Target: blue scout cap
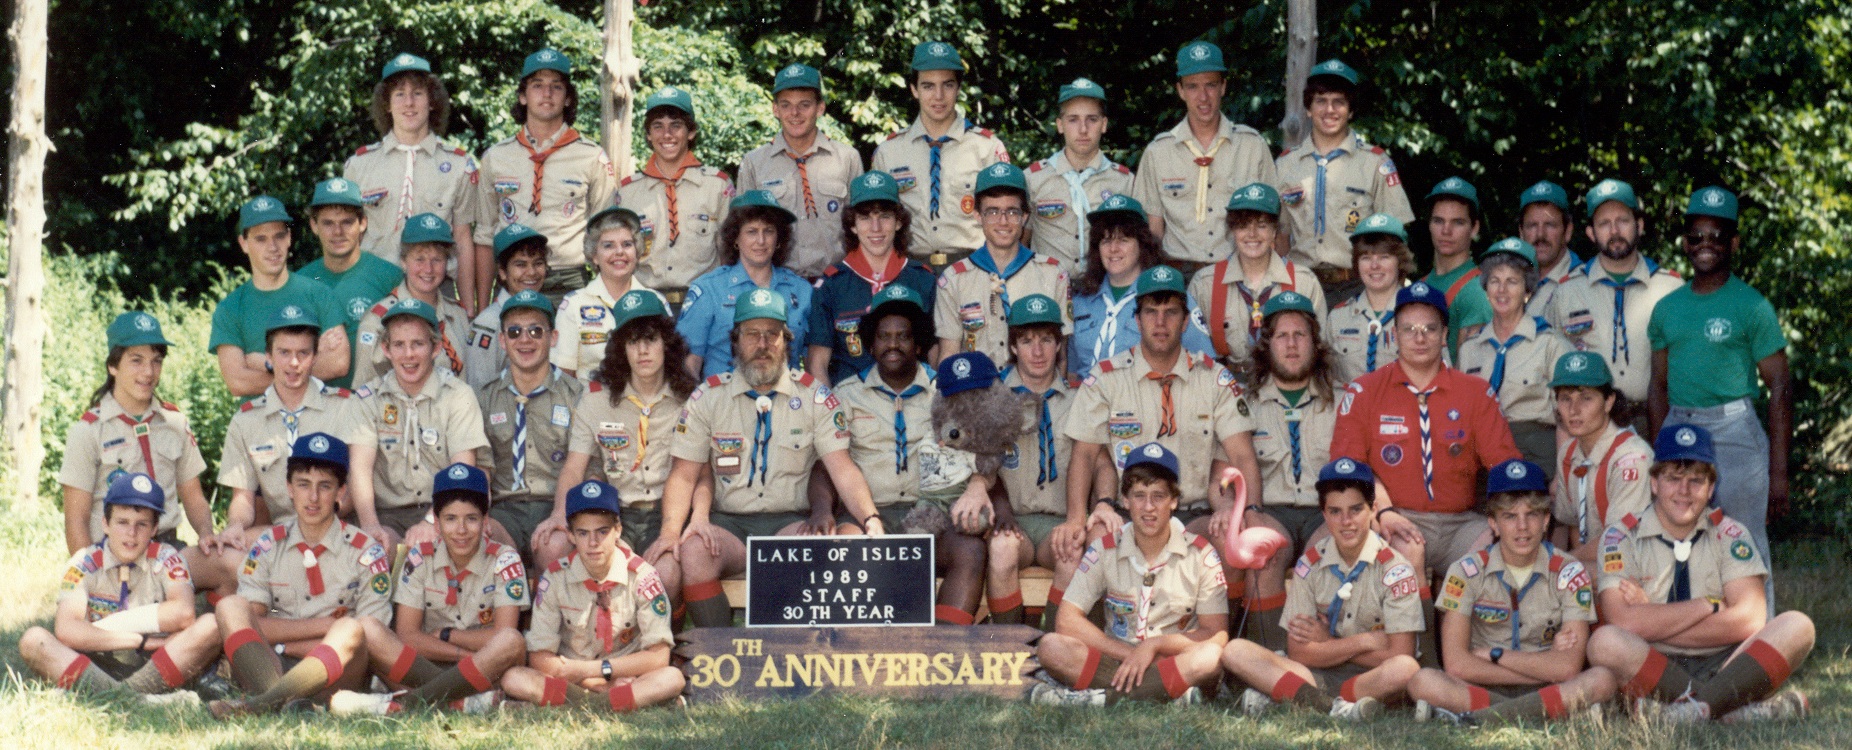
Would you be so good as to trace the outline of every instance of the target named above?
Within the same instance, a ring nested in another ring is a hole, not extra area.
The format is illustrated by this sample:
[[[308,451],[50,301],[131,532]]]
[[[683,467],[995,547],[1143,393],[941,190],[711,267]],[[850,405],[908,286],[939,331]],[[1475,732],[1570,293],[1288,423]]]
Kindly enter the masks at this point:
[[[1180,48],[1176,58],[1178,79],[1203,72],[1226,72],[1223,52],[1217,45],[1204,41],[1194,41]]]
[[[1557,207],[1568,217],[1570,210],[1569,198],[1565,189],[1561,186],[1553,182],[1545,180],[1537,182],[1528,188],[1521,194],[1519,207],[1521,213],[1523,209],[1534,203],[1548,203]]]
[[[1357,225],[1350,236],[1353,241],[1367,235],[1379,234],[1393,237],[1405,243],[1409,240],[1403,222],[1392,216],[1382,213],[1377,213],[1367,217]]]
[[[165,492],[148,474],[136,472],[121,474],[111,481],[103,501],[104,506],[115,505],[145,508],[154,511],[157,517],[164,512]]]
[[[1083,77],[1075,80],[1059,89],[1057,103],[1058,107],[1070,100],[1079,97],[1085,97],[1097,99],[1103,103],[1106,99],[1106,93],[1102,85]]]
[[[545,237],[529,226],[519,223],[511,223],[496,232],[493,239],[495,253],[498,259],[507,251],[511,249],[517,244],[530,239],[540,239],[544,243]]]
[[[627,292],[618,299],[613,309],[614,318],[612,330],[616,331],[635,320],[652,317],[670,317],[667,307],[661,295],[651,290],[634,289]]]
[[[1611,201],[1619,201],[1637,213],[1641,208],[1631,184],[1616,179],[1604,179],[1591,189],[1585,199],[1588,218],[1592,220],[1598,207],[1602,204]]]
[[[981,195],[990,190],[1006,188],[1020,191],[1026,195],[1028,191],[1026,176],[1020,168],[1006,162],[999,162],[984,169],[980,172],[975,184],[974,195]]]
[[[365,208],[357,185],[351,181],[337,177],[318,183],[314,190],[312,199],[309,205],[311,208],[328,205],[340,205]]]
[[[1012,327],[1040,324],[1052,324],[1058,327],[1063,324],[1060,306],[1053,298],[1042,294],[1032,294],[1016,300],[1010,306],[1007,316],[1007,326]]]
[[[1439,311],[1443,324],[1447,322],[1447,301],[1442,291],[1422,281],[1417,281],[1397,291],[1395,309],[1398,314],[1403,307],[1413,304],[1424,304],[1432,307]]]
[[[1320,469],[1317,480],[1317,484],[1338,481],[1358,482],[1373,485],[1375,478],[1373,472],[1366,463],[1347,458],[1339,458],[1330,462]]]
[[[465,463],[455,463],[437,473],[434,477],[432,494],[434,498],[449,492],[463,492],[481,496],[485,500],[489,493],[489,476],[481,469]]]
[[[571,62],[569,58],[558,50],[551,48],[544,48],[531,54],[525,59],[521,75],[522,80],[542,70],[552,70],[566,77],[570,77],[571,69]]]
[[[1158,265],[1146,270],[1139,275],[1135,284],[1136,296],[1141,298],[1150,294],[1165,292],[1173,292],[1181,296],[1186,294],[1184,277],[1180,272],[1166,265]]]
[[[595,511],[602,511],[620,516],[618,493],[610,484],[596,480],[589,480],[574,487],[567,493],[566,506],[568,520],[582,512]]]
[[[1340,78],[1352,86],[1360,85],[1360,76],[1357,71],[1339,59],[1334,58],[1322,62],[1313,67],[1308,73],[1308,77],[1327,76]]]
[[[1230,212],[1238,210],[1248,210],[1278,216],[1280,209],[1280,196],[1274,187],[1262,182],[1257,182],[1238,189],[1231,194],[1226,210]]]
[[[822,95],[822,80],[820,72],[811,66],[799,63],[793,63],[780,70],[776,75],[772,91],[774,95],[787,89],[815,89]]]
[[[401,233],[400,244],[405,245],[425,243],[455,244],[451,224],[435,213],[422,213],[407,219]]]
[[[1472,208],[1474,212],[1480,211],[1480,207],[1477,190],[1472,184],[1457,176],[1452,176],[1435,185],[1425,199],[1431,207],[1438,198],[1455,198],[1466,201]]]
[[[746,321],[757,319],[769,319],[783,323],[788,321],[787,305],[783,295],[769,289],[758,288],[741,297],[736,301],[733,323],[735,327]]]
[[[1655,463],[1682,460],[1691,460],[1716,465],[1712,436],[1707,429],[1699,426],[1688,424],[1672,424],[1662,428],[1654,442]]]
[[[293,304],[288,304],[277,309],[271,316],[264,330],[266,334],[272,331],[285,328],[305,327],[317,329],[318,333],[321,328],[319,317],[313,309]]]
[[[1685,214],[1687,220],[1695,216],[1710,216],[1735,223],[1738,218],[1738,198],[1734,193],[1722,187],[1710,186],[1694,192],[1690,197]]]
[[[915,46],[910,68],[914,71],[919,72],[937,70],[950,70],[963,72],[964,66],[955,48],[948,43],[936,41],[921,43]]]
[[[1086,214],[1089,221],[1096,221],[1103,216],[1116,213],[1125,213],[1134,215],[1142,222],[1148,221],[1147,214],[1141,203],[1130,196],[1116,193],[1109,196],[1091,211]]]
[[[686,90],[668,85],[656,91],[646,100],[645,113],[660,106],[666,106],[681,110],[691,115],[695,114],[691,94]]]
[[[1297,311],[1316,317],[1316,312],[1312,301],[1304,295],[1290,290],[1284,290],[1279,293],[1271,296],[1262,306],[1263,318],[1270,318],[1277,313],[1285,311]]]
[[[546,296],[532,289],[517,291],[504,301],[499,317],[505,319],[508,314],[519,309],[529,309],[539,311],[551,320],[555,313],[555,308]]]
[[[258,195],[240,207],[237,231],[242,233],[251,228],[269,222],[291,223],[292,219],[280,200],[268,195]]]
[[[400,300],[388,309],[382,317],[382,324],[398,317],[409,315],[415,316],[425,321],[435,330],[438,324],[436,312],[432,306],[422,301],[408,296]]]
[[[401,72],[412,71],[424,72],[428,74],[432,72],[432,67],[426,59],[409,53],[402,52],[389,59],[382,70],[381,81],[385,80]]]
[[[936,382],[940,395],[947,397],[968,391],[987,387],[997,380],[998,372],[994,362],[983,352],[963,352],[946,358],[938,365]]]
[[[1488,259],[1498,254],[1511,255],[1522,259],[1534,267],[1537,265],[1535,248],[1529,243],[1517,237],[1508,237],[1498,241],[1488,248],[1480,260],[1481,265]]]
[[[1613,381],[1609,368],[1601,357],[1589,352],[1581,351],[1571,351],[1561,356],[1554,365],[1553,374],[1549,384],[1550,388],[1569,387],[1592,387],[1611,386]]]
[[[868,171],[855,179],[851,185],[849,205],[854,206],[873,201],[900,202],[898,185],[894,178],[885,171]]]
[[[346,469],[349,463],[349,453],[347,444],[340,439],[326,433],[317,432],[299,436],[291,448],[288,463],[292,465],[298,462],[306,462],[330,465]]]
[[[759,207],[773,209],[787,222],[795,222],[797,218],[795,214],[780,204],[770,191],[761,189],[744,191],[730,200],[728,208],[730,212],[752,207]]]
[[[171,342],[165,339],[160,325],[157,319],[147,313],[138,311],[120,313],[106,329],[107,344],[110,349],[142,345],[151,345],[172,346]]]
[[[1124,471],[1140,465],[1150,465],[1163,469],[1174,482],[1180,475],[1179,462],[1176,455],[1160,443],[1151,442],[1132,450],[1125,460]]]
[[[1541,468],[1527,461],[1520,459],[1510,459],[1492,467],[1488,474],[1487,489],[1488,494],[1507,492],[1548,492],[1548,479]]]

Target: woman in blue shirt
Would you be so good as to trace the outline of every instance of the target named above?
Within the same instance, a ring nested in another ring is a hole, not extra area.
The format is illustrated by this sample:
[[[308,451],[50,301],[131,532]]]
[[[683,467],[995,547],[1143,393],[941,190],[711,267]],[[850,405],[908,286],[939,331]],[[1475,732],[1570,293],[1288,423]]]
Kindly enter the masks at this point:
[[[785,296],[788,303],[788,324],[795,341],[804,341],[813,288],[798,275],[784,267],[790,255],[795,215],[783,208],[767,190],[744,191],[732,200],[720,234],[720,266],[700,276],[691,285],[676,328],[691,347],[686,367],[700,379],[732,370],[731,337],[736,299],[758,288],[768,288]],[[801,347],[793,347],[789,364],[798,367]]]
[[[1077,376],[1086,376],[1098,362],[1131,348],[1140,340],[1135,319],[1135,281],[1145,269],[1162,264],[1161,243],[1150,230],[1142,204],[1127,195],[1111,195],[1088,214],[1089,230],[1086,271],[1075,283],[1072,300],[1074,334],[1068,341],[1067,371]],[[1212,345],[1194,299],[1187,299],[1190,321],[1185,329],[1182,344],[1187,351],[1210,352]]]

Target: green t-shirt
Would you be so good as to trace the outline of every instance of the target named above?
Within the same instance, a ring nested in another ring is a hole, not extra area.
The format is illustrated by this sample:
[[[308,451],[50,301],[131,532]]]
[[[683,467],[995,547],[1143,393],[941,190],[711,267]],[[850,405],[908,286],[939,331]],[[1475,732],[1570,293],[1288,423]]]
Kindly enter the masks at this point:
[[[1289,406],[1297,407],[1307,390],[1307,387],[1294,390],[1281,389],[1280,391]]]
[[[1457,362],[1461,333],[1466,328],[1490,323],[1492,319],[1492,309],[1479,280],[1475,278],[1462,283],[1459,292],[1448,301],[1448,351],[1452,361]],[[1445,293],[1462,278],[1477,268],[1473,264],[1467,263],[1444,275],[1432,271],[1423,281]]]
[[[1667,350],[1669,403],[1674,407],[1707,408],[1759,394],[1757,363],[1784,349],[1787,343],[1772,305],[1749,285],[1732,275],[1720,289],[1707,294],[1698,294],[1689,283],[1666,296],[1655,306],[1647,329],[1653,351]]]
[[[397,266],[371,253],[359,252],[359,260],[345,272],[337,273],[328,270],[323,259],[317,259],[298,270],[296,274],[315,280],[332,290],[334,299],[343,312],[341,320],[346,331],[350,347],[350,357],[357,342],[357,325],[374,303],[390,294],[404,280],[404,272]],[[331,385],[346,388],[351,387],[351,374],[327,382]]]
[[[229,345],[237,347],[246,353],[265,351],[265,329],[278,310],[287,305],[294,304],[314,311],[321,323],[324,332],[340,324],[344,314],[325,285],[299,274],[291,273],[280,288],[270,291],[259,291],[250,280],[236,288],[214,308],[208,349],[216,354],[220,346]]]
[[[1109,285],[1111,299],[1116,300],[1122,299],[1131,292],[1133,285],[1121,286],[1113,286]]]

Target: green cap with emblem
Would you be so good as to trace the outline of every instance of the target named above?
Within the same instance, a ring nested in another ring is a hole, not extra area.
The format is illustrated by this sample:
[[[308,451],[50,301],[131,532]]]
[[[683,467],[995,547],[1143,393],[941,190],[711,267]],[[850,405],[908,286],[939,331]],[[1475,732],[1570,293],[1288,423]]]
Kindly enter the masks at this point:
[[[405,316],[415,316],[426,322],[435,330],[438,324],[437,311],[430,305],[420,300],[410,297],[406,297],[401,299],[389,308],[382,317],[382,324],[390,321],[395,318]]]
[[[1278,216],[1281,203],[1279,194],[1273,186],[1263,182],[1257,182],[1238,189],[1231,194],[1226,210],[1232,212],[1239,210],[1253,211]]]
[[[1572,351],[1561,355],[1554,365],[1553,374],[1549,384],[1550,388],[1569,387],[1594,387],[1611,386],[1613,381],[1609,368],[1603,359],[1594,353],[1582,351]]]
[[[1215,44],[1204,41],[1194,41],[1179,49],[1176,60],[1178,78],[1205,72],[1226,72],[1223,51]]]
[[[1182,273],[1168,265],[1157,265],[1141,273],[1136,282],[1136,296],[1141,298],[1150,294],[1165,292],[1173,292],[1181,296],[1185,294],[1185,280]]]
[[[629,217],[632,223],[640,225],[641,218],[638,213],[630,209],[617,205],[612,205],[596,212],[589,217],[586,224],[587,228],[595,226],[604,218],[611,215],[624,215]]]
[[[272,315],[265,328],[265,333],[285,328],[309,327],[319,331],[321,327],[318,315],[312,309],[297,305],[291,304],[278,308]]]
[[[864,173],[853,181],[850,187],[849,205],[854,206],[873,201],[884,201],[898,204],[900,201],[898,185],[895,179],[885,171],[874,170]]]
[[[364,204],[356,183],[338,177],[320,182],[316,186],[309,206],[312,208],[331,205],[340,205],[364,208]]]
[[[1262,309],[1263,318],[1269,318],[1277,313],[1285,311],[1295,311],[1304,313],[1312,316],[1316,316],[1315,308],[1311,299],[1305,295],[1289,290],[1285,290],[1273,295],[1263,304]]]
[[[1570,206],[1568,194],[1563,187],[1553,182],[1545,180],[1533,184],[1521,194],[1519,207],[1521,213],[1524,208],[1536,203],[1548,203],[1557,207],[1564,212],[1565,217],[1569,216]]]
[[[1425,199],[1431,207],[1436,200],[1450,198],[1462,200],[1468,203],[1475,213],[1480,210],[1479,198],[1476,187],[1457,175],[1446,179],[1435,185]]]
[[[1109,196],[1091,211],[1086,214],[1089,221],[1095,221],[1106,215],[1120,213],[1135,215],[1141,222],[1147,221],[1147,214],[1141,203],[1135,199],[1127,195],[1115,193]]]
[[[171,342],[165,339],[158,320],[144,312],[135,311],[122,313],[115,318],[106,330],[107,345],[110,349],[141,345],[149,345],[172,346]]]
[[[268,195],[258,195],[245,203],[240,207],[237,231],[242,233],[251,228],[265,223],[276,222],[289,223],[293,222],[281,200]]]
[[[1641,210],[1632,185],[1612,178],[1602,180],[1590,190],[1585,199],[1587,215],[1591,221],[1598,207],[1606,202],[1617,201],[1637,212]]]
[[[1341,79],[1352,86],[1360,85],[1360,76],[1356,70],[1339,59],[1334,58],[1322,62],[1313,67],[1308,74],[1308,78],[1322,76],[1329,76]]]
[[[507,251],[526,240],[539,239],[544,243],[545,239],[540,233],[524,224],[518,223],[511,223],[496,232],[493,239],[494,250],[498,259]]]
[[[1534,246],[1518,237],[1508,237],[1498,241],[1489,247],[1482,256],[1480,262],[1482,266],[1488,259],[1501,254],[1514,256],[1523,260],[1531,266],[1536,267],[1536,252]]]
[[[1052,324],[1058,327],[1064,324],[1059,303],[1047,295],[1033,294],[1012,302],[1007,314],[1007,326],[1012,327],[1040,324]]]
[[[410,71],[432,73],[432,67],[428,60],[412,54],[401,52],[388,60],[383,69],[381,79],[383,81],[399,73]]]
[[[1361,237],[1378,234],[1393,237],[1405,243],[1409,240],[1403,222],[1393,216],[1383,213],[1377,213],[1369,216],[1362,220],[1355,228],[1351,235],[1351,239],[1354,243]]]
[[[455,244],[451,224],[436,214],[427,212],[410,217],[401,232],[400,242],[403,246],[420,243],[432,243]]]
[[[735,196],[729,203],[729,211],[738,211],[742,209],[755,207],[771,209],[778,213],[787,222],[795,222],[797,218],[795,214],[780,204],[769,190],[760,189],[744,191]]]
[[[691,115],[695,114],[691,93],[684,89],[668,86],[655,91],[646,101],[645,112],[664,106],[675,108],[685,112]]]
[[[1106,93],[1103,86],[1089,79],[1080,77],[1060,88],[1057,103],[1058,107],[1070,100],[1079,97],[1084,97],[1096,99],[1102,102],[1106,101]]]
[[[1727,189],[1715,185],[1696,190],[1690,197],[1685,214],[1687,220],[1696,216],[1708,216],[1736,223],[1738,217],[1738,197]]]
[[[915,46],[910,66],[912,70],[918,72],[940,70],[964,71],[964,66],[955,48],[948,43],[937,41],[923,42]]]
[[[981,170],[975,183],[974,195],[981,195],[989,190],[1003,188],[1019,190],[1026,195],[1029,191],[1026,177],[1021,169],[1007,162],[999,162]]]
[[[612,330],[616,331],[635,320],[651,317],[668,317],[669,313],[662,297],[654,291],[642,289],[634,289],[627,292],[618,299],[613,307],[614,321]]]
[[[569,58],[558,50],[549,47],[542,49],[531,54],[525,59],[521,75],[523,80],[542,70],[552,70],[563,76],[569,76],[571,72],[571,62]]]
[[[555,308],[546,296],[536,291],[530,289],[516,292],[504,301],[500,314],[500,318],[505,319],[512,311],[520,309],[529,309],[542,312],[550,321],[555,313]]]
[[[770,289],[756,288],[749,293],[741,296],[736,300],[733,322],[735,327],[744,322],[757,319],[768,319],[787,323],[787,305],[783,295]]]
[[[776,94],[789,89],[816,89],[820,96],[822,92],[822,80],[820,72],[811,66],[799,63],[794,63],[784,67],[776,74],[772,94]]]

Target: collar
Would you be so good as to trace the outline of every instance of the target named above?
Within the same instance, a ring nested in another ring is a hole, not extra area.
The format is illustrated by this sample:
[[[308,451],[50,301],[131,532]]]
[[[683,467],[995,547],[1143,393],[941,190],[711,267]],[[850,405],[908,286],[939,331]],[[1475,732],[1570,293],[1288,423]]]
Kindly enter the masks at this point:
[[[729,287],[759,288],[746,269],[741,261],[732,265],[722,267],[726,270],[725,281]],[[781,290],[796,275],[782,266],[772,266],[770,285],[764,288],[775,290]]]
[[[974,252],[969,257],[971,263],[980,269],[1001,277],[1005,279],[1009,279],[1035,259],[1035,255],[1028,246],[1020,244],[1015,255],[1008,267],[999,269],[991,253],[989,246],[985,245]]]
[[[614,550],[615,555],[605,577],[598,582],[616,582],[625,586],[629,584],[628,567],[633,556],[620,545]],[[580,556],[575,552],[569,558],[569,563],[565,570],[566,584],[582,584],[593,579]]]
[[[1608,424],[1594,445],[1593,450],[1585,453],[1581,450],[1579,440],[1570,438],[1570,448],[1575,459],[1587,460],[1592,461],[1604,453],[1617,440],[1621,439],[1622,428],[1611,419]]]
[[[858,248],[847,253],[840,263],[848,270],[872,285],[876,283],[873,264],[866,253]],[[907,261],[903,253],[890,251],[881,274],[880,285],[884,286],[895,283],[906,267]]]
[[[1179,350],[1177,365],[1173,367],[1172,374],[1180,375],[1207,366],[1209,362],[1207,355],[1195,353],[1185,349]],[[1145,355],[1142,344],[1129,349],[1127,353],[1131,359],[1131,369],[1135,377],[1141,379],[1148,373],[1155,371]]]
[[[1656,536],[1672,541],[1678,541],[1670,537],[1659,517],[1656,498],[1650,506],[1638,515],[1639,523],[1634,532],[1636,538],[1644,538]],[[1721,517],[1722,510],[1713,508],[1702,513],[1693,529],[1693,538],[1700,530],[1709,534],[1715,534],[1716,520]]]
[[[1521,313],[1520,319],[1513,330],[1513,336],[1522,336],[1526,341],[1535,342],[1539,340],[1538,317],[1527,314]],[[1482,342],[1489,347],[1497,337],[1494,331],[1494,323],[1486,322],[1477,335],[1468,341],[1468,343]]]
[[[1448,391],[1458,371],[1450,365],[1443,361],[1430,386],[1436,394]],[[1412,385],[1412,381],[1403,369],[1399,359],[1392,362],[1387,366],[1394,368],[1388,376],[1389,383],[1393,385]]]
[[[1078,381],[1072,380],[1058,369],[1050,387],[1058,393],[1064,396],[1069,395],[1078,387]],[[1013,388],[1019,386],[1028,388],[1019,371],[1014,365],[1006,367],[1000,374],[1004,386]]]
[[[414,145],[421,153],[434,154],[437,150],[439,139],[435,132],[427,132],[426,137],[415,144],[403,144],[389,128],[382,138],[382,150],[390,151],[400,145]]]
[[[490,542],[485,534],[477,551],[465,569],[470,575],[480,575],[486,578],[491,572],[490,567],[494,561],[489,550]],[[435,552],[426,564],[438,569],[455,567],[443,538],[433,542]]]
[[[113,393],[104,393],[96,409],[101,420],[112,419],[120,415],[127,415],[126,409],[114,398]],[[156,397],[151,401],[148,414],[149,421],[165,416],[168,408]]]
[[[1042,162],[1057,175],[1072,172],[1078,172],[1088,169],[1106,171],[1116,165],[1108,159],[1103,150],[1097,151],[1093,160],[1079,169],[1073,168],[1066,157],[1065,149],[1058,149],[1050,156]]]
[[[350,526],[342,519],[337,514],[321,540],[317,542],[332,551],[346,542]],[[276,540],[276,548],[292,548],[296,542],[304,543],[308,541],[302,531],[299,518],[293,517],[284,523],[286,531],[283,539]]]
[[[1278,284],[1290,284],[1292,280],[1287,271],[1284,260],[1275,253],[1270,252],[1268,256],[1268,267],[1265,275],[1267,281]],[[1231,285],[1237,282],[1245,282],[1244,274],[1241,268],[1239,259],[1231,254],[1229,263],[1220,280],[1224,285]]]
[[[817,134],[813,142],[810,156],[825,153],[835,153],[838,144],[827,136],[819,126]],[[785,156],[792,150],[783,135],[782,129],[772,137],[771,145],[774,149],[774,156]]]
[[[1539,285],[1546,282],[1558,283],[1568,277],[1575,270],[1576,266],[1574,262],[1575,256],[1572,251],[1565,249],[1562,255],[1554,265],[1540,277]]]
[[[382,382],[378,392],[388,393],[406,401],[415,402],[428,399],[435,400],[437,396],[437,391],[447,386],[452,375],[446,367],[439,367],[433,362],[432,372],[425,382],[418,395],[414,396],[408,393],[401,384],[396,374],[396,369],[390,369],[379,378]]]
[[[1283,408],[1295,408],[1304,409],[1314,404],[1318,398],[1318,391],[1309,381],[1297,408],[1288,405],[1281,389],[1273,378],[1269,377],[1255,392],[1255,399],[1262,401],[1272,401],[1278,404]]]
[[[1636,252],[1638,260],[1628,276],[1629,284],[1635,281],[1644,282],[1661,272],[1660,266],[1651,258],[1642,253]],[[1598,254],[1575,267],[1573,272],[1589,277],[1591,281],[1599,282],[1603,279],[1611,278],[1608,273],[1599,263],[1600,255]]]
[[[495,391],[515,391],[513,376],[511,367],[505,366],[500,372],[495,384]],[[549,371],[544,383],[545,390],[549,392],[565,377],[563,371],[555,365],[549,364]]]
[[[1195,139],[1187,115],[1179,123],[1167,132],[1178,140],[1180,145],[1185,141]],[[1225,139],[1231,142],[1235,140],[1236,133],[1233,123],[1227,115],[1223,114],[1220,118],[1217,133],[1218,137]]]
[[[1162,560],[1160,564],[1168,562],[1171,557],[1186,558],[1191,545],[1186,536],[1191,536],[1181,522],[1173,516],[1169,521],[1170,535],[1161,553]],[[1116,547],[1122,549],[1125,557],[1144,563],[1142,551],[1137,547],[1134,524],[1126,521],[1118,532]]]
[[[1317,544],[1317,548],[1320,555],[1320,567],[1345,567],[1334,536],[1328,536]],[[1373,531],[1368,531],[1365,542],[1358,555],[1357,561],[1374,562],[1386,548],[1386,543],[1380,535]]]
[[[653,407],[672,395],[672,390],[669,385],[666,377],[663,383],[653,400],[647,400],[628,382],[620,395],[626,399],[633,398],[640,402],[644,402],[645,406]],[[555,373],[559,372],[556,366]]]
[[[664,180],[675,181],[679,180],[685,175],[687,170],[703,165],[691,150],[685,152],[680,162],[670,168],[675,173],[671,175],[664,171],[657,161],[656,156],[652,153],[641,172],[649,176]]]
[[[959,141],[969,130],[970,124],[962,107],[955,107],[953,123],[945,134],[953,142]],[[916,115],[915,119],[903,134],[907,140],[919,139],[924,140],[928,135],[920,115]]]
[[[801,395],[797,385],[794,381],[791,370],[785,368],[781,373],[779,379],[771,388],[770,394]],[[743,396],[753,389],[746,381],[744,377],[736,370],[727,385],[732,391],[729,396]]]
[[[317,411],[331,411],[326,402],[326,397],[323,392],[327,384],[311,375],[304,395],[300,407]],[[283,407],[274,382],[259,396],[265,400],[266,408],[279,409]]]
[[[936,380],[936,370],[922,362],[917,366],[915,376],[908,386],[920,386],[923,390],[913,396],[925,396],[934,393],[933,385]],[[871,365],[860,372],[857,377],[869,390],[877,390],[885,395],[893,392],[879,374],[877,365]]]

